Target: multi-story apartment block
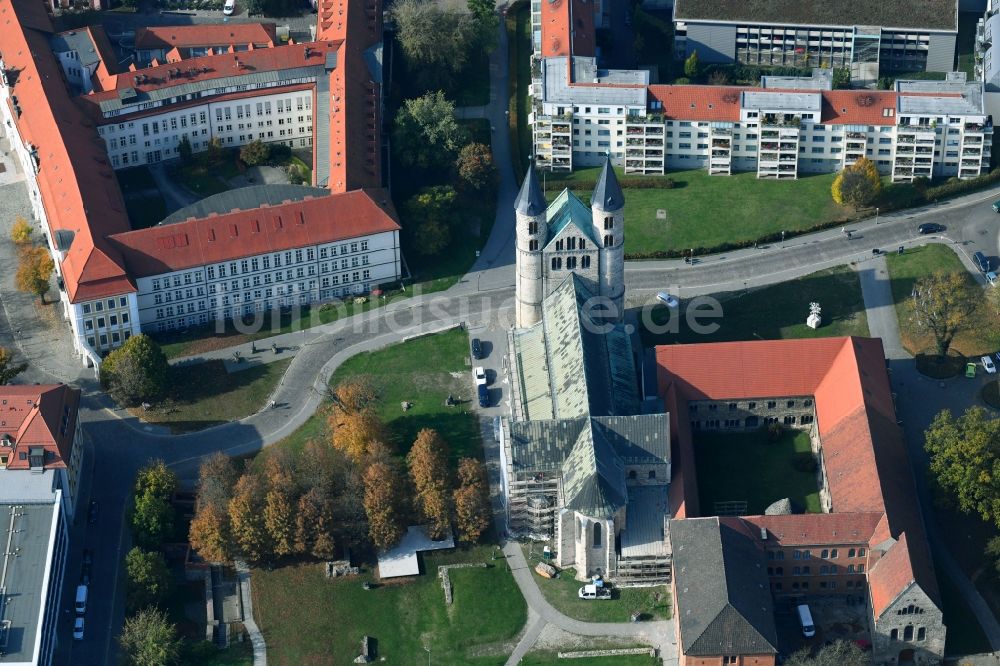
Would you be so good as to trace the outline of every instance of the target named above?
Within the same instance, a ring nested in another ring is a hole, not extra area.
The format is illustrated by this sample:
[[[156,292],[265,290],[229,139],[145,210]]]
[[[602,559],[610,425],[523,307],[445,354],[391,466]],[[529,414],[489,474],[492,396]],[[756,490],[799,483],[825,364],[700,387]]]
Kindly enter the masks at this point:
[[[962,74],[950,74],[945,81],[897,81],[894,91],[833,90],[831,67],[853,65],[853,78],[877,77],[878,65],[917,69],[906,49],[897,55],[895,37],[883,32],[874,47],[859,44],[859,29],[851,29],[851,45],[827,45],[826,28],[817,32],[818,48],[832,57],[814,56],[808,30],[802,46],[789,46],[790,60],[776,59],[780,48],[768,46],[769,57],[740,58],[753,64],[815,66],[813,77],[763,77],[760,87],[651,85],[649,71],[601,69],[593,36],[595,6],[586,0],[557,0],[532,6],[536,30],[532,88],[534,153],[538,167],[562,171],[599,164],[606,153],[629,174],[662,174],[668,169],[706,168],[712,175],[728,175],[736,171],[754,171],[762,178],[796,178],[799,173],[836,171],[864,156],[875,162],[882,173],[904,182],[920,176],[972,178],[989,169],[992,123],[982,82],[967,82]],[[730,38],[723,28],[697,33],[698,20],[690,19],[690,33],[703,34],[694,41],[679,28],[677,42],[682,52],[697,43],[700,59],[723,61],[721,44]],[[921,56],[928,69],[951,70],[955,37],[952,25],[948,45],[928,36]],[[953,25],[958,10],[952,0],[924,4],[908,20],[927,21],[942,10]],[[711,14],[724,8],[714,2],[677,1],[674,16]],[[781,15],[789,19],[819,8],[794,3]],[[829,18],[851,10],[856,3],[836,2],[826,9]],[[789,3],[763,3],[775,11]],[[936,51],[947,50],[947,64]],[[857,10],[864,14],[876,10],[869,6]],[[867,61],[873,67],[854,67]]]
[[[241,24],[173,26],[153,26],[137,28],[135,35],[136,63],[143,67],[158,64],[207,55],[244,52],[249,50],[273,47],[277,43],[275,23],[247,23]]]
[[[700,61],[708,63],[740,62],[744,64],[795,67],[850,67],[853,79],[871,81],[878,78],[879,70],[951,72],[954,67],[957,38],[958,0],[933,0],[917,3],[860,3],[847,0],[813,3],[785,0],[757,3],[734,3],[723,0],[678,0],[674,3],[675,51],[677,57],[685,58],[697,50]]]
[[[73,331],[75,349],[86,364],[98,365],[102,355],[139,331],[195,325],[208,320],[365,291],[398,279],[400,262],[395,214],[381,187],[381,6],[378,0],[326,0],[317,7],[317,42],[274,46],[272,28],[152,29],[168,51],[149,55],[152,66],[118,73],[104,54],[99,31],[55,35],[44,6],[24,0],[0,0],[0,10],[12,19],[0,34],[0,117],[23,170],[33,212],[55,260],[63,312]],[[132,231],[114,170],[176,157],[180,139],[187,138],[197,152],[214,140],[233,147],[258,139],[313,150],[313,187],[275,186],[246,188],[223,210],[199,204],[177,212],[176,224]],[[201,273],[207,291],[211,264],[244,260],[261,268],[241,271],[238,285],[216,295],[215,310],[209,313],[210,296],[187,298],[188,280]],[[264,267],[263,257],[329,252],[347,246],[348,267],[309,263],[285,267],[281,294],[262,285],[277,273]],[[183,286],[183,306],[156,307],[153,280],[176,282]],[[73,100],[74,93],[92,91]]]
[[[4,583],[0,588],[0,663],[18,666],[46,666],[51,663],[57,644],[57,626],[60,620],[60,602],[68,540],[68,526],[74,515],[84,443],[77,415],[80,391],[63,385],[0,386],[0,406],[4,415],[0,425],[0,522],[4,527],[4,546],[0,552],[0,565]]]

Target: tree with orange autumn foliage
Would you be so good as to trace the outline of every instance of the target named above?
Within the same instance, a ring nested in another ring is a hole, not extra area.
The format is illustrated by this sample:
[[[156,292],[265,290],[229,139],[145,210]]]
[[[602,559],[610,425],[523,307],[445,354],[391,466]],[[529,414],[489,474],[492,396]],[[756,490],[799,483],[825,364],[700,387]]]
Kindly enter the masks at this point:
[[[459,461],[458,472],[459,487],[454,492],[456,523],[460,540],[472,543],[476,542],[488,528],[491,515],[489,489],[485,467],[481,461],[471,458],[463,458]]]
[[[451,528],[452,496],[448,460],[448,445],[435,430],[425,428],[420,431],[407,457],[407,463],[415,491],[415,505],[422,518],[428,521],[431,538],[438,539],[446,537]]]
[[[395,465],[383,462],[370,465],[363,474],[364,494],[364,504],[369,526],[369,535],[376,548],[383,550],[395,546],[405,534],[405,500],[403,479]]]
[[[285,450],[277,450],[266,458],[264,469],[266,492],[264,500],[264,524],[269,536],[274,555],[279,557],[291,554],[294,549],[296,526],[297,487],[291,473],[291,465]]]
[[[371,442],[385,439],[385,427],[374,411],[377,401],[377,394],[369,382],[363,379],[353,379],[342,383],[330,392],[331,407],[328,412],[327,421],[328,430],[331,434],[332,446],[346,454],[355,462],[360,461]]]
[[[252,562],[260,562],[269,559],[273,552],[273,543],[265,523],[265,485],[261,477],[252,473],[245,473],[235,485],[233,496],[229,504],[228,510],[233,540],[242,556]]]
[[[228,562],[232,556],[231,550],[232,536],[230,532],[229,516],[225,508],[209,504],[198,509],[190,524],[189,531],[189,541],[191,546],[200,557],[208,562]]]

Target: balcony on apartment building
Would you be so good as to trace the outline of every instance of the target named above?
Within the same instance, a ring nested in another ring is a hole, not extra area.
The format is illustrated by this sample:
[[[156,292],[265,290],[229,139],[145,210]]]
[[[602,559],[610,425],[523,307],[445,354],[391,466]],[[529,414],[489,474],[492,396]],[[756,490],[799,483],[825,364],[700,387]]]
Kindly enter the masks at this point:
[[[797,134],[801,121],[799,115],[789,114],[765,113],[760,120],[761,126],[766,127],[774,127],[779,128],[779,132],[786,134],[788,130],[794,129]]]
[[[723,139],[717,139],[713,138],[712,143],[712,148],[722,148],[729,149],[731,146],[731,140],[727,138]]]

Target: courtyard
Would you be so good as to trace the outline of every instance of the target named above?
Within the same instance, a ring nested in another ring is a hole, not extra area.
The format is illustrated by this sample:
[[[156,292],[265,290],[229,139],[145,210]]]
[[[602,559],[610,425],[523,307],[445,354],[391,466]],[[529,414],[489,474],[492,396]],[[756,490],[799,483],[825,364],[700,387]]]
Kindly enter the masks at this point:
[[[790,499],[795,512],[820,512],[819,488],[817,482],[815,458],[811,452],[808,432],[798,430],[785,430],[775,441],[770,439],[764,428],[742,432],[696,432],[693,436],[701,514],[706,515],[728,514],[731,503],[745,503],[743,515],[761,515],[770,504],[785,498]]]

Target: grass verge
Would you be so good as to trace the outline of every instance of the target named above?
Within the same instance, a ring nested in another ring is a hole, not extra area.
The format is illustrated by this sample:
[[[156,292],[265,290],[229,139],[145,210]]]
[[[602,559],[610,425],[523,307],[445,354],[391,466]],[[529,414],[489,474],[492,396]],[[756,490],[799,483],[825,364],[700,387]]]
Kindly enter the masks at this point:
[[[228,373],[222,361],[210,361],[203,363],[171,367],[170,383],[173,388],[171,396],[162,403],[153,406],[150,410],[132,409],[130,413],[146,422],[166,426],[174,433],[195,431],[248,416],[262,407],[283,375],[292,359],[263,364],[233,373]]]
[[[639,612],[643,620],[660,620],[670,618],[671,602],[667,586],[645,587],[613,588],[613,598],[609,600],[583,600],[578,597],[578,589],[586,583],[574,580],[575,570],[571,568],[561,570],[559,578],[549,579],[533,574],[540,590],[551,605],[567,616],[581,621],[592,622],[630,622],[632,613]],[[524,552],[529,564],[533,568],[540,560],[541,546],[533,543],[533,552]]]
[[[924,352],[934,353],[934,344],[932,336],[920,333],[913,324],[914,315],[911,296],[914,284],[921,278],[938,271],[962,273],[971,284],[976,283],[949,245],[933,243],[920,247],[906,250],[903,255],[889,254],[886,259],[901,337],[904,347],[914,355]],[[951,347],[956,352],[966,356],[977,356],[995,351],[1000,343],[1000,332],[986,324],[961,333],[955,339]]]
[[[481,443],[478,423],[472,408],[474,396],[471,369],[466,364],[469,341],[464,329],[453,329],[441,333],[420,337],[376,351],[355,355],[340,366],[331,378],[332,387],[352,377],[365,377],[372,383],[379,395],[378,415],[391,430],[394,445],[400,453],[406,453],[421,428],[436,429],[448,443],[454,460],[463,456],[481,457]],[[450,408],[444,405],[449,393],[463,403]],[[404,400],[413,404],[406,412],[400,408]]]
[[[267,571],[255,570],[252,577],[255,613],[268,645],[268,661],[279,666],[306,664],[349,664],[359,653],[362,636],[367,635],[376,639],[378,656],[390,662],[417,664],[428,658],[436,665],[503,664],[514,645],[506,644],[520,631],[527,618],[527,607],[509,571],[503,565],[452,571],[454,605],[446,606],[437,571],[438,565],[465,562],[486,562],[491,565],[492,545],[480,547],[422,554],[422,573],[417,577],[381,582],[368,570],[358,577],[326,579],[321,564],[304,564]],[[363,590],[362,581],[374,581],[375,589]]]
[[[869,332],[858,276],[849,266],[842,266],[817,272],[794,280],[744,292],[724,292],[711,295],[721,304],[723,316],[717,320],[703,318],[702,322],[719,324],[716,331],[709,333],[698,333],[685,321],[690,301],[683,302],[682,307],[672,313],[676,323],[676,331],[662,329],[669,326],[671,311],[661,306],[652,311],[651,322],[643,322],[642,338],[645,345],[764,339],[811,338],[858,335],[867,336]],[[820,302],[822,308],[823,324],[817,329],[812,329],[804,324],[812,301]]]
[[[696,432],[694,442],[698,487],[702,512],[706,515],[714,515],[714,502],[747,501],[747,515],[763,515],[766,508],[774,502],[786,498],[790,498],[796,511],[821,512],[819,493],[808,432],[788,430],[776,441],[769,440],[763,428],[740,433]],[[796,464],[798,460],[809,462]]]

